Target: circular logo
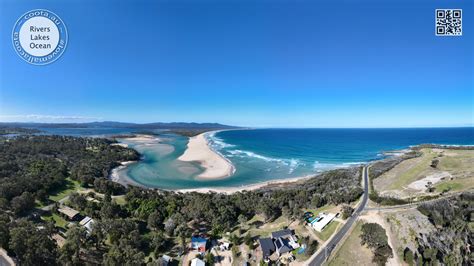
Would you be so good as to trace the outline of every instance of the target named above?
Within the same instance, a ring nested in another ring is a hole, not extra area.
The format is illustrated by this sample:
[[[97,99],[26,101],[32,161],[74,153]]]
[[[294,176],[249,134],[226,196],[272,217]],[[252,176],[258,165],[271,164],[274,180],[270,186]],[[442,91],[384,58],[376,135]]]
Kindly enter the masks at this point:
[[[67,46],[68,36],[65,24],[57,15],[50,11],[42,9],[35,9],[27,12],[20,17],[15,24],[12,33],[12,40],[15,51],[22,59],[31,64],[38,65],[44,65],[49,64],[55,61],[63,54],[66,47]]]

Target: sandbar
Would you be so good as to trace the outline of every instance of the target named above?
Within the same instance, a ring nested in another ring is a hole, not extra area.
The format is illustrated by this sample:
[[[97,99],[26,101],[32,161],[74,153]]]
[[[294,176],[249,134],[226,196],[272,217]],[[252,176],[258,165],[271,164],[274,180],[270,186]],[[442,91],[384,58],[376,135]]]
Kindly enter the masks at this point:
[[[218,179],[225,178],[230,176],[234,173],[235,169],[231,162],[215,151],[209,146],[206,137],[207,133],[203,133],[196,136],[190,138],[186,149],[183,155],[182,155],[177,159],[186,162],[198,162],[206,170],[202,173],[197,176],[198,179]]]

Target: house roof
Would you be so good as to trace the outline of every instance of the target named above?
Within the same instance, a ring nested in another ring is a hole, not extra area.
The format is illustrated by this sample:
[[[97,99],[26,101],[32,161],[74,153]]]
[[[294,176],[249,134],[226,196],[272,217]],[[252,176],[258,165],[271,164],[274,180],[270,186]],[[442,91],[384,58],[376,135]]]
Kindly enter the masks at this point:
[[[191,262],[191,266],[205,266],[205,265],[204,261],[201,260],[197,258],[194,258]]]
[[[273,238],[277,238],[286,236],[291,235],[293,235],[294,234],[292,230],[288,229],[283,229],[285,230],[282,230],[274,232],[271,233],[272,237]]]
[[[274,243],[277,250],[279,254],[280,254],[291,251],[292,249],[289,245],[287,240],[283,238],[280,237],[276,239]]]
[[[58,211],[59,212],[65,215],[69,218],[71,219],[75,217],[75,216],[79,214],[79,212],[78,211],[66,206],[65,207],[59,208]]]
[[[164,261],[169,262],[173,259],[171,257],[167,255],[163,255],[162,258]]]
[[[271,238],[260,238],[259,240],[260,246],[262,250],[263,256],[266,257],[270,256],[275,250],[275,246]]]
[[[92,225],[94,224],[94,220],[93,219],[89,217],[86,217],[79,222],[79,223],[82,227],[83,225],[90,233],[92,230]]]
[[[312,224],[313,228],[319,232],[321,232],[327,224],[328,224],[335,218],[335,214],[330,213],[328,214],[323,214],[319,216],[323,218],[313,223]]]
[[[63,247],[66,241],[61,235],[57,234],[53,234],[52,237],[52,239],[56,241],[57,244],[59,248]]]
[[[87,216],[78,223],[83,226],[91,221],[92,219],[93,218]]]
[[[191,242],[206,243],[207,243],[208,240],[206,238],[200,237],[192,237],[191,240]]]

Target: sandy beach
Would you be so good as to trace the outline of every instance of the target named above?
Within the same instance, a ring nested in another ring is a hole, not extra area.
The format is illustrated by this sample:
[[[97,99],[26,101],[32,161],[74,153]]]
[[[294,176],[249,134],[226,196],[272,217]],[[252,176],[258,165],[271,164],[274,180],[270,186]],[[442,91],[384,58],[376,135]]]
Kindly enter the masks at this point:
[[[211,149],[208,144],[205,135],[207,133],[203,133],[196,136],[190,138],[187,148],[183,155],[177,159],[186,162],[196,161],[200,163],[203,168],[205,168],[204,172],[197,176],[197,178],[204,179],[218,179],[228,177],[234,173],[235,169],[232,163],[216,152]]]
[[[124,178],[119,175],[119,171],[120,171],[125,168],[129,165],[133,163],[135,163],[138,161],[124,161],[126,162],[121,162],[121,165],[113,169],[112,170],[109,176],[109,178],[110,180],[126,186],[129,185],[141,186],[137,183],[132,180],[133,179],[128,178]]]
[[[284,179],[274,180],[248,185],[241,186],[237,187],[227,187],[205,188],[181,189],[175,190],[176,192],[183,193],[195,192],[202,193],[209,193],[213,192],[217,193],[230,194],[243,191],[250,191],[259,189],[268,186],[283,186],[300,181],[306,180],[316,176],[317,175],[310,175],[306,176]]]

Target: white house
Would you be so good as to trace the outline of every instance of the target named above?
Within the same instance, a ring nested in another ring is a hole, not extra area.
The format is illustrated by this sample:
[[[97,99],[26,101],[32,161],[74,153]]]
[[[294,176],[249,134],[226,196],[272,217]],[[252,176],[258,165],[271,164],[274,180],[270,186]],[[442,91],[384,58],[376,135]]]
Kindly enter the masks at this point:
[[[205,266],[205,262],[201,260],[198,258],[194,258],[191,262],[191,266]]]
[[[92,232],[92,228],[94,221],[91,217],[86,216],[86,217],[79,222],[80,225],[85,227],[86,229],[89,233]]]
[[[331,213],[328,214],[324,213],[320,213],[313,221],[311,224],[311,225],[316,231],[320,232],[334,219],[336,215]]]

